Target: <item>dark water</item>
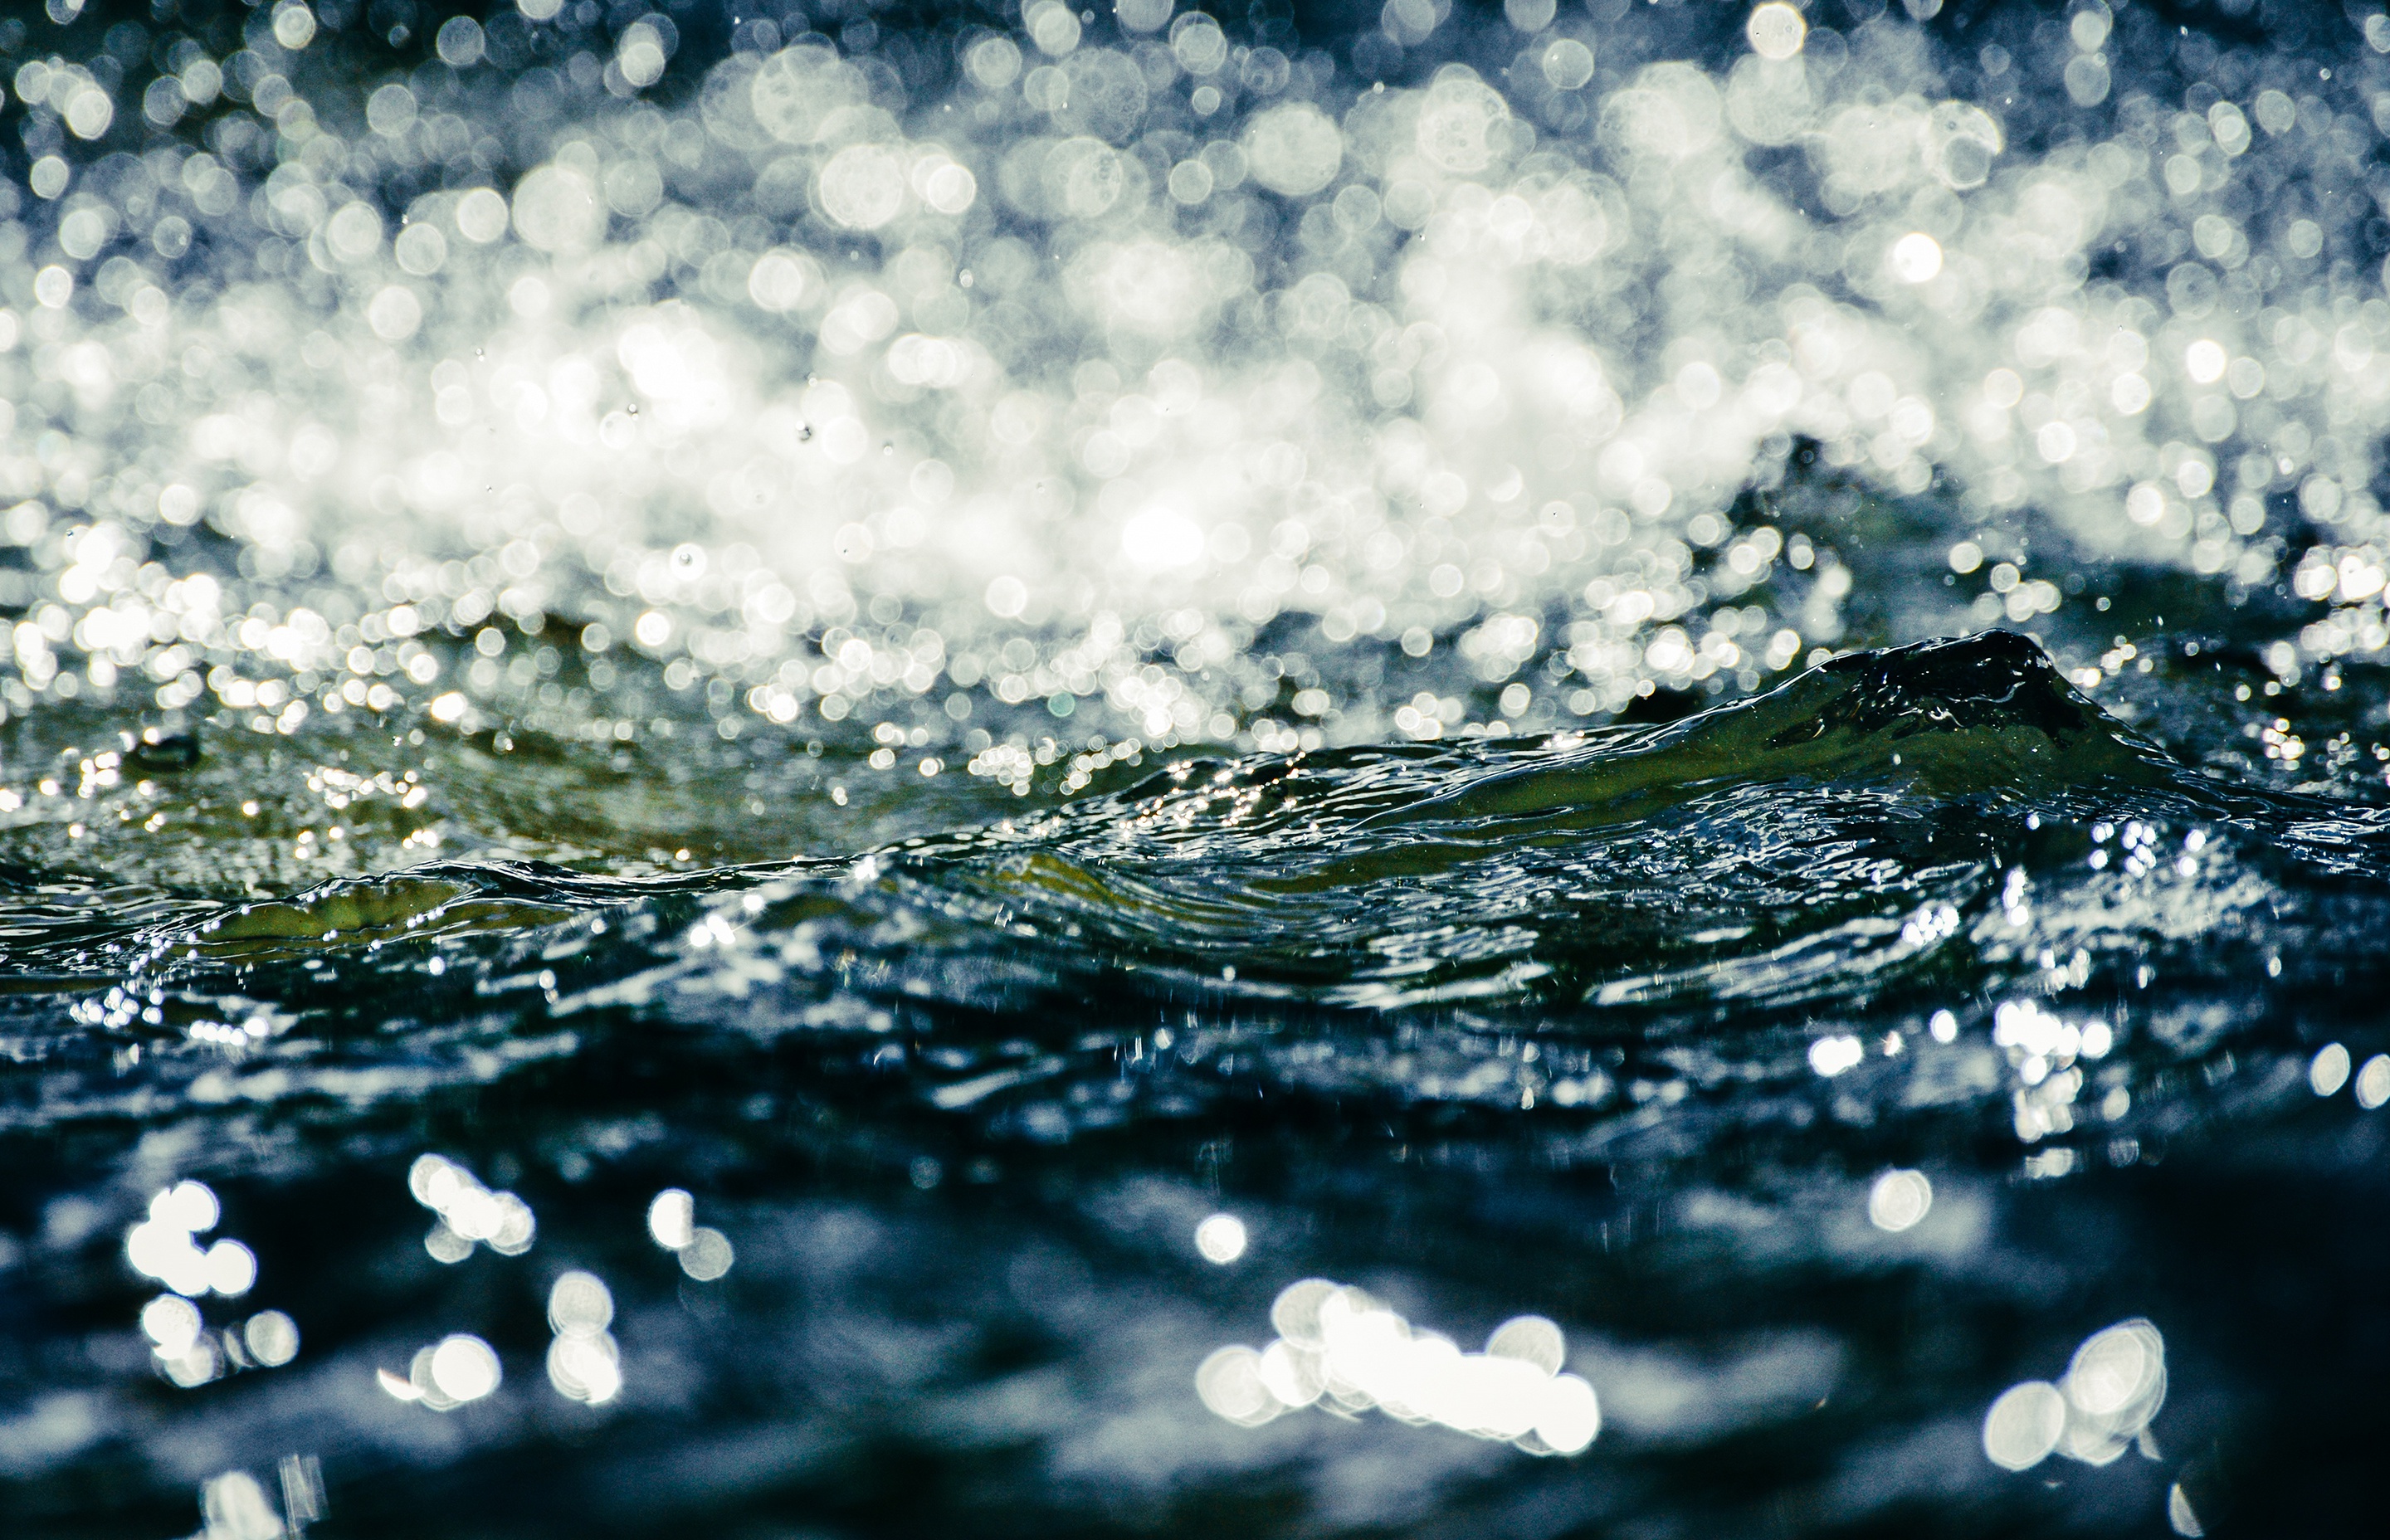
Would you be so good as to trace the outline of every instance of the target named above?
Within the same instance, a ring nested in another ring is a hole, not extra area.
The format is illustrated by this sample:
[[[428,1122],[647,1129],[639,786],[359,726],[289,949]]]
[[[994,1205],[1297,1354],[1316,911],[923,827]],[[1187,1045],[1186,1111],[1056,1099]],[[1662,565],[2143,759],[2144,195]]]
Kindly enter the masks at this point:
[[[2390,21],[2267,6],[1509,6],[1192,13],[525,5],[53,7],[7,22],[0,314],[0,1531],[71,1536],[482,1535],[1677,1535],[2369,1533],[2378,1508],[2390,1093],[2390,739],[2377,456],[2390,390],[2376,179]]]
[[[2376,1059],[2383,818],[2362,803],[2203,776],[2075,691],[2024,637],[1998,633],[1842,658],[1753,700],[1680,720],[1485,744],[1202,759],[1111,772],[1127,784],[846,858],[610,879],[537,862],[444,862],[246,905],[19,866],[12,878],[7,1123],[14,1187],[12,1504],[61,1534],[167,1526],[214,1468],[317,1457],[335,1524],[362,1532],[637,1533],[694,1514],[726,1533],[1408,1529],[1550,1534],[1613,1525],[1835,1532],[1911,1523],[2151,1529],[2178,1484],[2204,1514],[2361,1511],[2381,1248],[2368,1225],[2390,1067]],[[1194,1371],[1218,1346],[1267,1341],[1272,1296],[1305,1276],[1345,1282],[1469,1349],[1505,1318],[1548,1316],[1600,1402],[1601,1433],[1582,1455],[1537,1459],[1437,1425],[1293,1409],[1249,1430],[1204,1409]],[[272,1306],[302,1324],[299,1356],[186,1391],[145,1367],[123,1235],[173,1178],[203,1180],[259,1264],[256,1288],[200,1311],[219,1329]],[[2081,1339],[2133,1317],[2153,1323],[2163,1405],[2139,1451],[2013,1478],[1985,1459],[1985,1410],[2014,1381],[2060,1379]],[[434,1261],[406,1173],[429,1149],[520,1196],[537,1216],[528,1252]],[[542,1380],[548,1285],[570,1267],[606,1280],[621,1389],[599,1407],[572,1405]],[[495,1347],[504,1384],[444,1417],[376,1385],[455,1331]],[[693,1280],[642,1221],[669,1187],[734,1249],[723,1277]],[[1197,1223],[1218,1212],[1242,1222],[1246,1250],[1224,1267],[1197,1254]]]

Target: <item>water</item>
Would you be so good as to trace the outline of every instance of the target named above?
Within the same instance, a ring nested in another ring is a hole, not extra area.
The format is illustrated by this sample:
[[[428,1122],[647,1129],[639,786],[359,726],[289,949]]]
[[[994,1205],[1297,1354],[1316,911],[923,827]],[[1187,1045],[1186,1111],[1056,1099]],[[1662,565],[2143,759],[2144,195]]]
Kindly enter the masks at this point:
[[[1,25],[14,147],[0,178],[0,1511],[36,1534],[1429,1534],[2244,1533],[2366,1524],[2384,1115],[2385,531],[2374,451],[2390,414],[2390,315],[2369,179],[2390,120],[2390,21],[2264,8],[1579,6],[970,11],[322,3],[125,11],[58,3]]]

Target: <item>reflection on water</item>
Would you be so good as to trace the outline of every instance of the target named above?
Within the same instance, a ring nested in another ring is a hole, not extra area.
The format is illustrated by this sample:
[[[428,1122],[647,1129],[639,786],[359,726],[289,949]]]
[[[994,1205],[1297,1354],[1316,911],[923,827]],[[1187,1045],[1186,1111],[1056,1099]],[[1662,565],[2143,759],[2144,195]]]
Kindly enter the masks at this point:
[[[2012,1470],[2030,1469],[2055,1452],[2089,1465],[2107,1465],[2135,1444],[2152,1460],[2161,1457],[2147,1430],[2165,1402],[2166,1386],[2163,1338],[2148,1321],[2133,1319],[2100,1331],[2081,1344],[2060,1385],[2035,1380],[2010,1388],[1994,1403],[1985,1420],[1984,1449],[1995,1463]]]
[[[1271,1308],[1271,1322],[1282,1333],[1265,1349],[1226,1346],[1208,1356],[1196,1371],[1196,1387],[1207,1408],[1234,1424],[1257,1427],[1286,1412],[1326,1401],[1347,1414],[1380,1408],[1398,1421],[1440,1426],[1487,1439],[1509,1442],[1530,1454],[1575,1455],[1588,1446],[1600,1430],[1597,1395],[1585,1379],[1560,1370],[1567,1356],[1561,1328],[1541,1316],[1521,1316],[1497,1327],[1482,1353],[1462,1354],[1448,1337],[1419,1330],[1360,1290],[1309,1278],[1287,1287]]]
[[[1911,1229],[1926,1217],[1932,1208],[1933,1191],[1930,1180],[1923,1173],[1912,1170],[1891,1170],[1878,1177],[1870,1191],[1868,1212],[1870,1221],[1880,1229],[1895,1234]]]
[[[613,1303],[603,1281],[587,1272],[569,1272],[558,1279],[549,1296],[548,1319],[557,1335],[546,1358],[550,1382],[565,1396],[595,1405],[611,1400],[621,1388],[620,1349],[607,1328],[612,1320]]]
[[[2093,705],[2011,637],[1852,654],[1746,702],[1671,724],[1459,747],[1192,761],[970,831],[903,839],[860,856],[620,880],[548,866],[464,864],[279,900],[287,914],[362,917],[259,952],[185,945],[259,909],[214,903],[71,932],[84,967],[121,957],[121,982],[46,977],[26,1001],[103,992],[135,1058],[53,1049],[44,1127],[66,1135],[178,1084],[186,1100],[129,1154],[129,1171],[224,1171],[52,1200],[45,1255],[128,1213],[122,1258],[176,1290],[135,1308],[149,1359],[177,1386],[280,1365],[303,1399],[212,1408],[266,1458],[276,1440],[354,1471],[594,1457],[592,1480],[636,1441],[667,1435],[680,1492],[732,1492],[758,1511],[871,1471],[878,1445],[1008,1460],[1011,1490],[1143,1523],[1172,1497],[1260,1479],[1332,1526],[1403,1524],[1525,1490],[1587,1520],[1621,1513],[1605,1488],[1493,1481],[1490,1447],[1651,1470],[1666,1505],[1737,1513],[1666,1473],[1690,1451],[1730,1462],[1754,1440],[1835,1452],[1829,1524],[1928,1501],[2041,1512],[1999,1470],[2150,1469],[2082,1499],[2175,1513],[2231,1501],[2217,1397],[2239,1376],[2199,1325],[2201,1290],[2146,1274],[2137,1246],[2195,1255],[2206,1242],[2115,1195],[2214,1187],[2236,1128],[2370,1152],[2379,1055],[2300,1042],[2376,913],[2373,815],[2363,807],[2208,778]],[[300,1149],[308,1230],[222,1235],[225,1189],[270,1214],[274,1149]],[[2091,1334],[2053,1380],[2052,1271],[2065,1289],[2165,1311]],[[83,1391],[82,1431],[17,1468],[70,1469],[137,1415],[104,1377]],[[247,1294],[262,1273],[295,1280],[276,1309],[211,1326],[201,1297]],[[2198,1341],[2190,1409],[2168,1412],[2168,1339]],[[247,1013],[274,1025],[216,1041],[176,1023]],[[885,1499],[899,1513],[980,1501],[929,1492]],[[463,910],[476,922],[420,928],[371,918]],[[721,1465],[723,1439],[794,1450]],[[2300,1123],[2355,1085],[2341,1123]],[[375,1277],[365,1310],[328,1280]],[[1274,1338],[1226,1348],[1266,1313]]]
[[[2268,6],[1563,3],[947,7],[322,0],[135,7],[60,0],[0,23],[0,1506],[26,1534],[209,1537],[471,1525],[491,1534],[1373,1533],[2338,1532],[2375,1506],[2358,1448],[2384,1260],[2369,1231],[2390,1097],[2384,989],[2390,329],[2372,169],[2390,127],[2390,19]]]
[[[407,1186],[417,1201],[439,1215],[439,1221],[424,1241],[426,1251],[438,1262],[452,1264],[465,1261],[480,1243],[501,1256],[519,1256],[531,1248],[535,1233],[535,1218],[528,1206],[511,1191],[490,1192],[469,1170],[442,1157],[429,1154],[418,1158],[408,1170]]]
[[[2342,22],[2268,50],[2091,5],[2062,29],[2023,16],[1907,19],[1870,4],[1646,17],[1613,0],[1488,19],[1403,6],[1356,33],[1190,12],[884,24],[863,15],[495,14],[388,25],[340,0],[302,29],[202,6],[171,26],[21,24],[7,40],[30,163],[10,193],[8,514],[16,712],[40,700],[139,699],[264,736],[402,709],[511,740],[524,725],[598,746],[867,724],[890,757],[1013,783],[1088,737],[1280,746],[1550,726],[1666,689],[1745,688],[1844,635],[1863,536],[1846,519],[1768,496],[1808,466],[1845,487],[1943,498],[1945,526],[1915,546],[1948,616],[2025,624],[2087,601],[2074,560],[2152,560],[2242,594],[2284,580],[2332,609],[2267,652],[2281,677],[2380,648],[2383,558],[2365,444],[2384,427],[2384,309],[2354,186],[2369,144],[2377,51]],[[329,776],[393,826],[430,791],[396,770]],[[429,820],[373,831],[418,856],[444,836]]]
[[[694,1224],[694,1201],[687,1192],[674,1187],[658,1194],[648,1209],[648,1228],[657,1244],[675,1255],[684,1273],[696,1281],[711,1282],[726,1275],[735,1258],[735,1249],[720,1230]]]
[[[236,1470],[211,1480],[202,1491],[200,1505],[207,1540],[273,1540],[285,1533],[283,1521],[262,1485],[248,1472]]]

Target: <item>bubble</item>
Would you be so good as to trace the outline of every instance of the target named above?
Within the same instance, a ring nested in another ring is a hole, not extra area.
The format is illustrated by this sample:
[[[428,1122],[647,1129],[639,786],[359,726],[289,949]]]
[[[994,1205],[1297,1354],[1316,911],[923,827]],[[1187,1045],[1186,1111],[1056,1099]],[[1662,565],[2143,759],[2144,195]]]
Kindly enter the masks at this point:
[[[1592,1384],[1574,1374],[1557,1375],[1544,1392],[1533,1429],[1536,1436],[1556,1455],[1568,1456],[1579,1454],[1599,1436],[1601,1421],[1598,1399]]]
[[[1313,1405],[1326,1390],[1324,1365],[1318,1352],[1282,1341],[1274,1341],[1262,1352],[1259,1371],[1264,1385],[1274,1398],[1289,1409]]]
[[[759,67],[747,91],[756,122],[774,137],[790,144],[815,144],[828,138],[840,123],[850,121],[850,113],[868,101],[862,75],[829,47],[814,42],[781,49]]]
[[[1204,1219],[1197,1227],[1194,1239],[1197,1251],[1206,1260],[1219,1265],[1227,1265],[1240,1259],[1246,1250],[1248,1238],[1245,1225],[1233,1214],[1216,1213]]]
[[[1557,1375],[1566,1360],[1565,1337],[1557,1324],[1540,1315],[1523,1315],[1505,1322],[1490,1335],[1484,1352],[1490,1356],[1512,1359],[1531,1364],[1548,1375]]]
[[[1252,176],[1266,187],[1286,197],[1304,197],[1323,189],[1336,176],[1343,159],[1343,133],[1323,111],[1306,103],[1291,103],[1264,111],[1250,122],[1242,140]]]
[[[284,48],[295,51],[305,48],[312,41],[316,32],[316,21],[309,8],[298,0],[286,0],[273,12],[272,28],[275,40]]]
[[[435,37],[435,48],[439,58],[452,68],[466,69],[480,61],[484,54],[485,35],[480,23],[469,16],[456,16],[443,23]]]
[[[1688,64],[1667,63],[1651,66],[1638,72],[1631,88],[1614,93],[1604,106],[1601,125],[1605,135],[1635,154],[1666,161],[1680,160],[1707,148],[1717,140],[1722,109],[1715,85],[1699,69]]]
[[[614,1308],[610,1290],[601,1279],[585,1271],[571,1271],[560,1276],[552,1287],[546,1314],[552,1330],[564,1335],[593,1335],[606,1329],[613,1320]]]
[[[957,163],[947,161],[937,165],[919,179],[923,200],[940,213],[951,216],[961,215],[971,207],[977,197],[977,180],[969,169]]]
[[[1101,141],[1086,136],[1077,136],[1057,143],[1045,156],[1040,180],[1047,202],[1054,212],[1072,218],[1094,219],[1109,212],[1119,201],[1126,182],[1122,158]]]
[[[286,1365],[294,1358],[300,1345],[299,1331],[292,1318],[281,1311],[268,1310],[250,1318],[243,1328],[243,1341],[252,1357],[263,1367],[277,1367]]]
[[[600,1331],[595,1333],[560,1335],[552,1341],[546,1362],[551,1384],[569,1399],[603,1405],[620,1392],[622,1382],[619,1349],[610,1334]]]
[[[508,212],[505,199],[493,189],[482,187],[469,190],[458,199],[454,217],[460,235],[477,244],[489,244],[500,239],[508,228]]]
[[[556,17],[562,8],[563,0],[516,0],[517,6],[522,16],[533,21],[546,21]]]
[[[642,218],[653,211],[662,199],[662,179],[653,160],[636,155],[609,166],[602,178],[605,199],[613,211],[629,218]]]
[[[1855,1067],[1865,1058],[1865,1049],[1858,1037],[1851,1034],[1835,1034],[1816,1040],[1809,1047],[1807,1057],[1812,1070],[1822,1077],[1831,1078]]]
[[[1525,33],[1536,33],[1551,25],[1557,12],[1557,0],[1504,0],[1504,11],[1506,19],[1513,29]]]
[[[144,92],[142,101],[143,115],[152,124],[162,129],[171,128],[180,120],[188,105],[188,98],[179,80],[170,75],[161,75],[150,83]]]
[[[1931,1207],[1933,1197],[1931,1183],[1921,1171],[1895,1169],[1882,1174],[1871,1187],[1868,1206],[1869,1219],[1879,1228],[1890,1233],[1899,1233],[1911,1228],[1925,1217]]]
[[[175,1294],[164,1294],[152,1299],[143,1309],[139,1317],[141,1328],[153,1343],[159,1357],[176,1358],[187,1353],[196,1343],[203,1328],[199,1311],[186,1299]]]
[[[572,167],[549,164],[533,171],[518,186],[512,201],[515,230],[533,248],[555,254],[574,254],[593,247],[604,233],[607,214],[589,178]]]
[[[1449,172],[1467,173],[1486,170],[1497,154],[1496,130],[1510,120],[1509,108],[1500,96],[1468,71],[1455,69],[1443,72],[1425,95],[1416,130],[1416,144],[1422,156]]]
[[[222,91],[222,70],[214,61],[202,55],[186,63],[176,77],[187,100],[194,106],[203,107],[212,104]]]
[[[1195,1374],[1196,1392],[1205,1406],[1219,1417],[1241,1426],[1257,1427],[1280,1414],[1284,1404],[1272,1394],[1263,1379],[1261,1354],[1250,1347],[1239,1345],[1221,1348],[1205,1358]]]
[[[1125,57],[1109,49],[1086,49],[1073,54],[1061,66],[1065,85],[1053,115],[1057,125],[1069,132],[1087,134],[1118,145],[1132,135],[1146,111],[1147,91],[1143,73]]]
[[[246,1293],[254,1284],[257,1275],[257,1264],[253,1253],[238,1241],[219,1238],[205,1253],[208,1287],[223,1297],[234,1297]]]
[[[459,1235],[474,1242],[489,1238],[497,1233],[505,1213],[496,1196],[475,1183],[459,1190],[440,1209],[443,1219]]]
[[[1431,0],[1387,0],[1380,11],[1381,28],[1391,39],[1407,47],[1417,47],[1425,43],[1445,18],[1448,8],[1441,9]]]
[[[666,62],[667,51],[665,42],[658,28],[651,22],[640,20],[624,29],[617,46],[616,66],[625,82],[635,89],[645,89],[662,79]]]
[[[220,1204],[208,1186],[195,1180],[185,1180],[158,1194],[149,1204],[149,1216],[154,1221],[172,1226],[187,1234],[203,1233],[214,1227],[220,1218]]]
[[[379,250],[383,232],[382,222],[378,212],[366,202],[353,201],[341,207],[324,225],[325,238],[334,256],[345,263],[360,263]]]
[[[1171,49],[1180,67],[1191,75],[1201,77],[1216,72],[1227,60],[1228,45],[1226,34],[1209,17],[1199,12],[1181,17],[1169,32]]]
[[[2390,1056],[2375,1055],[2368,1059],[2357,1074],[2355,1097],[2360,1108],[2371,1110],[2390,1102]]]
[[[2193,223],[2193,244],[2202,256],[2230,265],[2237,265],[2238,254],[2245,254],[2245,243],[2236,224],[2223,215],[2210,213],[2199,216]]]
[[[1596,57],[1591,47],[1575,38],[1561,38],[1548,45],[1541,56],[1540,66],[1548,83],[1557,90],[1573,91],[1582,88],[1591,80],[1596,67]]]
[[[412,290],[402,285],[389,285],[379,290],[367,306],[367,321],[375,334],[387,341],[402,341],[411,338],[419,327],[422,318],[421,304]]]
[[[486,1243],[497,1254],[510,1256],[521,1254],[530,1248],[536,1227],[534,1215],[527,1204],[510,1190],[495,1194],[499,1212],[498,1223],[495,1233],[486,1238]]]
[[[649,1233],[659,1246],[676,1251],[687,1245],[693,1233],[693,1200],[687,1190],[669,1188],[657,1194],[649,1208],[647,1221]]]
[[[2314,1055],[2308,1069],[2308,1080],[2315,1096],[2325,1097],[2334,1095],[2348,1080],[2351,1067],[2349,1053],[2343,1045],[2332,1042]]]
[[[221,1350],[212,1337],[201,1335],[186,1352],[174,1357],[161,1359],[170,1380],[180,1388],[192,1389],[216,1379],[224,1370]]]
[[[1751,144],[1793,144],[1807,133],[1817,105],[1809,95],[1809,71],[1803,70],[1799,59],[1767,59],[1754,54],[1736,66],[1726,83],[1726,117]]]
[[[104,205],[88,205],[70,211],[60,223],[58,237],[60,248],[71,257],[80,261],[89,261],[112,236],[114,221]]]
[[[501,1364],[488,1343],[475,1335],[460,1333],[446,1337],[432,1350],[429,1368],[431,1384],[450,1401],[462,1404],[483,1398],[495,1392],[502,1381]]]
[[[2168,273],[2166,288],[2168,302],[2175,314],[2188,320],[2202,320],[2215,310],[2221,289],[2213,271],[2200,263],[2187,261],[2177,263]]]
[[[170,1224],[154,1220],[133,1226],[127,1233],[125,1246],[128,1263],[141,1275],[164,1281],[178,1292],[194,1294],[205,1291],[203,1254],[193,1245],[188,1232]],[[195,1269],[199,1275],[197,1288],[182,1289],[177,1280],[191,1281]]]
[[[402,136],[417,121],[418,109],[417,99],[409,87],[402,83],[392,82],[378,87],[367,98],[366,115],[367,126],[376,134],[389,137]]]
[[[1174,0],[1115,0],[1114,14],[1123,30],[1135,32],[1151,32],[1159,30],[1170,19],[1174,7]]]
[[[1289,1341],[1316,1344],[1322,1340],[1319,1311],[1329,1298],[1338,1292],[1338,1285],[1325,1278],[1307,1278],[1287,1287],[1278,1295],[1271,1309],[1271,1327]]]
[[[681,1269],[691,1278],[702,1282],[713,1281],[727,1273],[735,1259],[735,1251],[727,1238],[718,1230],[700,1226],[692,1230],[688,1243],[678,1250]]]
[[[2067,1399],[2082,1411],[2095,1418],[2114,1418],[2146,1400],[2162,1380],[2164,1372],[2162,1347],[2153,1329],[2139,1322],[2127,1322],[2102,1330],[2085,1341],[2073,1359],[2063,1383]]]
[[[812,287],[809,260],[790,251],[778,250],[764,253],[751,270],[748,286],[750,296],[760,308],[776,313],[784,313],[800,307]]]
[[[1754,7],[1746,23],[1745,33],[1755,54],[1771,60],[1787,60],[1803,51],[1807,25],[1799,9],[1780,0],[1770,0]]]
[[[2228,356],[2223,347],[2213,340],[2200,339],[2189,344],[2185,351],[2185,371],[2193,381],[2202,384],[2211,384],[2222,379],[2228,366]]]
[[[902,209],[906,189],[906,168],[903,159],[893,150],[879,145],[853,145],[838,152],[823,166],[817,176],[816,195],[823,212],[841,225],[856,230],[875,230],[893,220]]]
[[[404,226],[393,241],[393,255],[402,270],[418,276],[428,276],[439,271],[448,257],[446,239],[436,225],[424,222],[416,222]]]
[[[991,580],[985,591],[984,601],[986,609],[998,618],[1009,619],[1020,616],[1025,609],[1028,596],[1026,587],[1020,579],[1007,575]]]
[[[1022,59],[1020,50],[1009,38],[998,36],[986,38],[971,45],[965,55],[965,70],[973,81],[984,90],[992,92],[1004,90],[1020,74]]]
[[[1914,285],[1925,283],[1938,275],[1943,268],[1944,255],[1940,244],[1930,235],[1921,232],[1912,232],[1903,236],[1892,245],[1888,260],[1894,275],[1903,282]]]
[[[83,140],[95,140],[102,137],[112,124],[115,107],[108,93],[95,83],[86,82],[78,85],[68,97],[62,115],[70,131]]]
[[[458,1183],[457,1170],[451,1161],[436,1154],[427,1153],[418,1157],[411,1163],[407,1178],[410,1194],[423,1206],[436,1209],[443,1205],[456,1189]]]
[[[1987,179],[1994,160],[2003,149],[2003,138],[1998,124],[1980,108],[1951,100],[1935,106],[1926,116],[1923,139],[1925,165],[1931,173],[1954,190],[1967,190],[1983,185]]]
[[[2055,1386],[2037,1380],[2013,1386],[1996,1400],[1986,1415],[1982,1439],[1987,1457],[2005,1469],[2022,1471],[2038,1464],[2055,1450],[2066,1426],[2067,1402]]]
[[[1035,0],[1023,10],[1023,19],[1033,41],[1040,51],[1050,57],[1060,58],[1068,55],[1077,46],[1081,37],[1081,24],[1075,12],[1057,0]]]
[[[1243,1347],[1226,1348],[1209,1357],[1198,1376],[1198,1394],[1215,1414],[1251,1427],[1333,1392],[1339,1413],[1349,1414],[1375,1406],[1404,1421],[1433,1423],[1543,1455],[1577,1453],[1590,1444],[1600,1429],[1600,1409],[1589,1383],[1559,1371],[1565,1358],[1565,1341],[1558,1326],[1543,1316],[1519,1316],[1496,1328],[1484,1354],[1464,1354],[1448,1337],[1417,1328],[1362,1291],[1314,1277],[1286,1288],[1272,1307],[1272,1323],[1282,1334],[1259,1354]],[[1268,1403],[1251,1394],[1256,1383]]]

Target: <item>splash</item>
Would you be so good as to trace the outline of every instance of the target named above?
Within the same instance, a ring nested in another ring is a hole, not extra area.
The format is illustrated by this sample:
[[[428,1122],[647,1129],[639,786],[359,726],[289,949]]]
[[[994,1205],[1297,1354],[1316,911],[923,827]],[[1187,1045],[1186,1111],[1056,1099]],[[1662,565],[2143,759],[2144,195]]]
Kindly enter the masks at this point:
[[[2071,600],[2062,550],[2178,566],[2241,591],[2289,576],[2332,612],[2287,639],[2286,669],[2379,648],[2382,556],[2365,444],[2383,431],[2390,310],[2337,186],[2371,141],[2372,33],[2317,71],[2291,50],[2252,58],[2092,5],[2062,32],[1940,44],[1904,16],[1716,27],[1525,12],[1460,51],[1519,47],[1506,68],[1403,64],[1441,25],[1432,6],[1348,56],[1239,41],[1203,13],[887,34],[865,21],[843,43],[758,18],[700,47],[660,15],[607,36],[568,11],[456,19],[421,69],[373,83],[388,45],[337,5],[306,26],[109,31],[82,63],[16,30],[14,88],[38,151],[8,226],[22,292],[6,317],[16,710],[79,691],[148,711],[234,713],[278,733],[329,712],[492,712],[610,743],[686,714],[724,734],[869,722],[1015,751],[1084,706],[1112,738],[1294,746],[1602,714],[1657,687],[1747,689],[1842,635],[1849,579],[1827,532],[1788,540],[1764,495],[1806,456],[1887,496],[1943,492],[1975,622],[2033,622]],[[1382,659],[1443,654],[1449,714],[1390,695]],[[2035,110],[2045,74],[2069,105]]]

